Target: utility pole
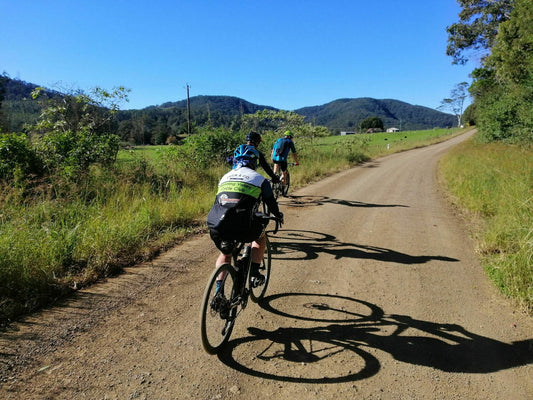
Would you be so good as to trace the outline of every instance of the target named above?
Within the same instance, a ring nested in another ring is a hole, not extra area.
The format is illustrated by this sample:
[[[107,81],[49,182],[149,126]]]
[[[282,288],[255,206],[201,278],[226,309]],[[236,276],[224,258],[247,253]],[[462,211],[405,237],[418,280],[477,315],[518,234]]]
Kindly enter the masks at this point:
[[[187,115],[188,113],[187,121],[188,135],[192,134],[191,133],[191,124],[190,107],[189,88],[190,88],[188,84],[186,85],[187,93]]]

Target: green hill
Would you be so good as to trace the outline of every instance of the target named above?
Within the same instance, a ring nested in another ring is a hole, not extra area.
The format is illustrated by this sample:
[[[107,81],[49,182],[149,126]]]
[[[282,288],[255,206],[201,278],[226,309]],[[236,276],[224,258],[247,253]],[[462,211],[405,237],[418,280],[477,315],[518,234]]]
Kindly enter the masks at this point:
[[[306,117],[309,122],[327,127],[334,132],[351,130],[357,131],[359,124],[368,117],[378,117],[383,121],[386,128],[394,127],[404,130],[430,129],[436,127],[452,127],[457,122],[454,116],[427,107],[419,106],[392,99],[379,100],[371,98],[355,98],[353,99],[339,99],[323,105],[298,109],[295,112]]]
[[[293,111],[306,117],[307,122],[328,127],[333,134],[342,131],[357,131],[360,123],[368,117],[378,117],[383,121],[386,128],[394,127],[404,130],[430,129],[436,127],[450,127],[455,125],[455,116],[429,108],[413,105],[393,99],[354,98],[350,99],[339,99],[323,105],[301,108]],[[118,113],[117,133],[123,140],[140,144],[162,144],[169,135],[178,135],[187,131],[187,100],[174,101],[139,109],[123,110]],[[279,110],[270,106],[254,104],[238,97],[228,96],[194,96],[189,99],[192,126],[200,127],[204,126],[234,128],[238,129],[241,115],[252,114],[262,109]],[[0,129],[6,132],[22,130],[25,123],[34,123],[40,112],[40,105],[31,99],[30,93],[37,85],[0,76]],[[50,97],[63,95],[57,91],[47,90],[45,94]]]
[[[190,98],[190,103],[191,111],[207,111],[221,113],[229,115],[234,115],[251,114],[264,109],[278,110],[273,107],[254,104],[240,98],[231,96],[209,96],[199,95]],[[157,106],[150,106],[149,109],[158,108],[170,108],[174,107],[183,109],[187,109],[187,100],[182,100],[177,102],[167,102]]]

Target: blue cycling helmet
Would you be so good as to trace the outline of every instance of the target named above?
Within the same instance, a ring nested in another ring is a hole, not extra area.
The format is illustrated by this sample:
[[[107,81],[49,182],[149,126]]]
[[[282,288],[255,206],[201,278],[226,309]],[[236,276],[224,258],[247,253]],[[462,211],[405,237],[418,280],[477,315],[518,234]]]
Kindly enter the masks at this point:
[[[233,170],[242,167],[248,167],[254,169],[256,168],[257,162],[259,158],[259,151],[253,146],[243,144],[238,146],[234,152],[233,165]]]

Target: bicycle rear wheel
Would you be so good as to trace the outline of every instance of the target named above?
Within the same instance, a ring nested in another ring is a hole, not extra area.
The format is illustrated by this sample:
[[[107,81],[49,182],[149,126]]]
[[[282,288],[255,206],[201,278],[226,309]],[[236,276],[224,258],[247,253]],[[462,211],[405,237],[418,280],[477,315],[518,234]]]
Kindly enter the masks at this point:
[[[249,287],[251,288],[250,293],[250,297],[252,301],[256,303],[261,300],[264,296],[268,287],[270,277],[271,273],[271,262],[272,248],[267,235],[266,240],[266,247],[264,255],[263,260],[259,268],[261,274],[264,274],[265,280],[263,284],[259,286],[254,288],[251,281]]]
[[[290,174],[288,170],[287,170],[285,182],[285,185],[281,187],[282,193],[282,195],[286,197],[288,195],[290,184]]]
[[[272,186],[274,197],[277,200],[280,195],[282,190],[281,181],[281,176],[279,176],[280,181],[276,182],[278,183],[273,183]]]
[[[211,276],[205,289],[202,303],[201,316],[201,338],[202,344],[206,352],[210,354],[216,354],[224,345],[228,341],[234,326],[235,319],[237,312],[237,307],[231,307],[231,301],[234,296],[235,298],[237,274],[234,269],[230,264],[224,264],[215,269]],[[223,277],[221,288],[217,291],[216,286],[218,276]]]

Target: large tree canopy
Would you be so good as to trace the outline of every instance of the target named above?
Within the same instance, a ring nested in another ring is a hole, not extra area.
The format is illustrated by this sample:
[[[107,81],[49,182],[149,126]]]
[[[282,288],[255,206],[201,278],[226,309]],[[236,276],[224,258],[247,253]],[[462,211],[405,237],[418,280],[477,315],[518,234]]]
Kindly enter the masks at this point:
[[[484,58],[493,46],[498,32],[499,25],[503,22],[508,20],[516,0],[457,0],[462,9],[459,15],[459,21],[446,28],[449,35],[446,54],[453,57],[453,64],[464,64],[469,60],[465,53],[468,51],[481,52],[481,58]]]
[[[533,24],[533,0],[515,0],[508,20],[500,24],[489,55],[483,60],[482,67],[474,70],[472,74],[474,81],[470,89],[476,106],[475,119],[482,137],[486,140],[503,140],[512,142],[529,143],[533,142],[533,115],[531,111],[533,107]]]

